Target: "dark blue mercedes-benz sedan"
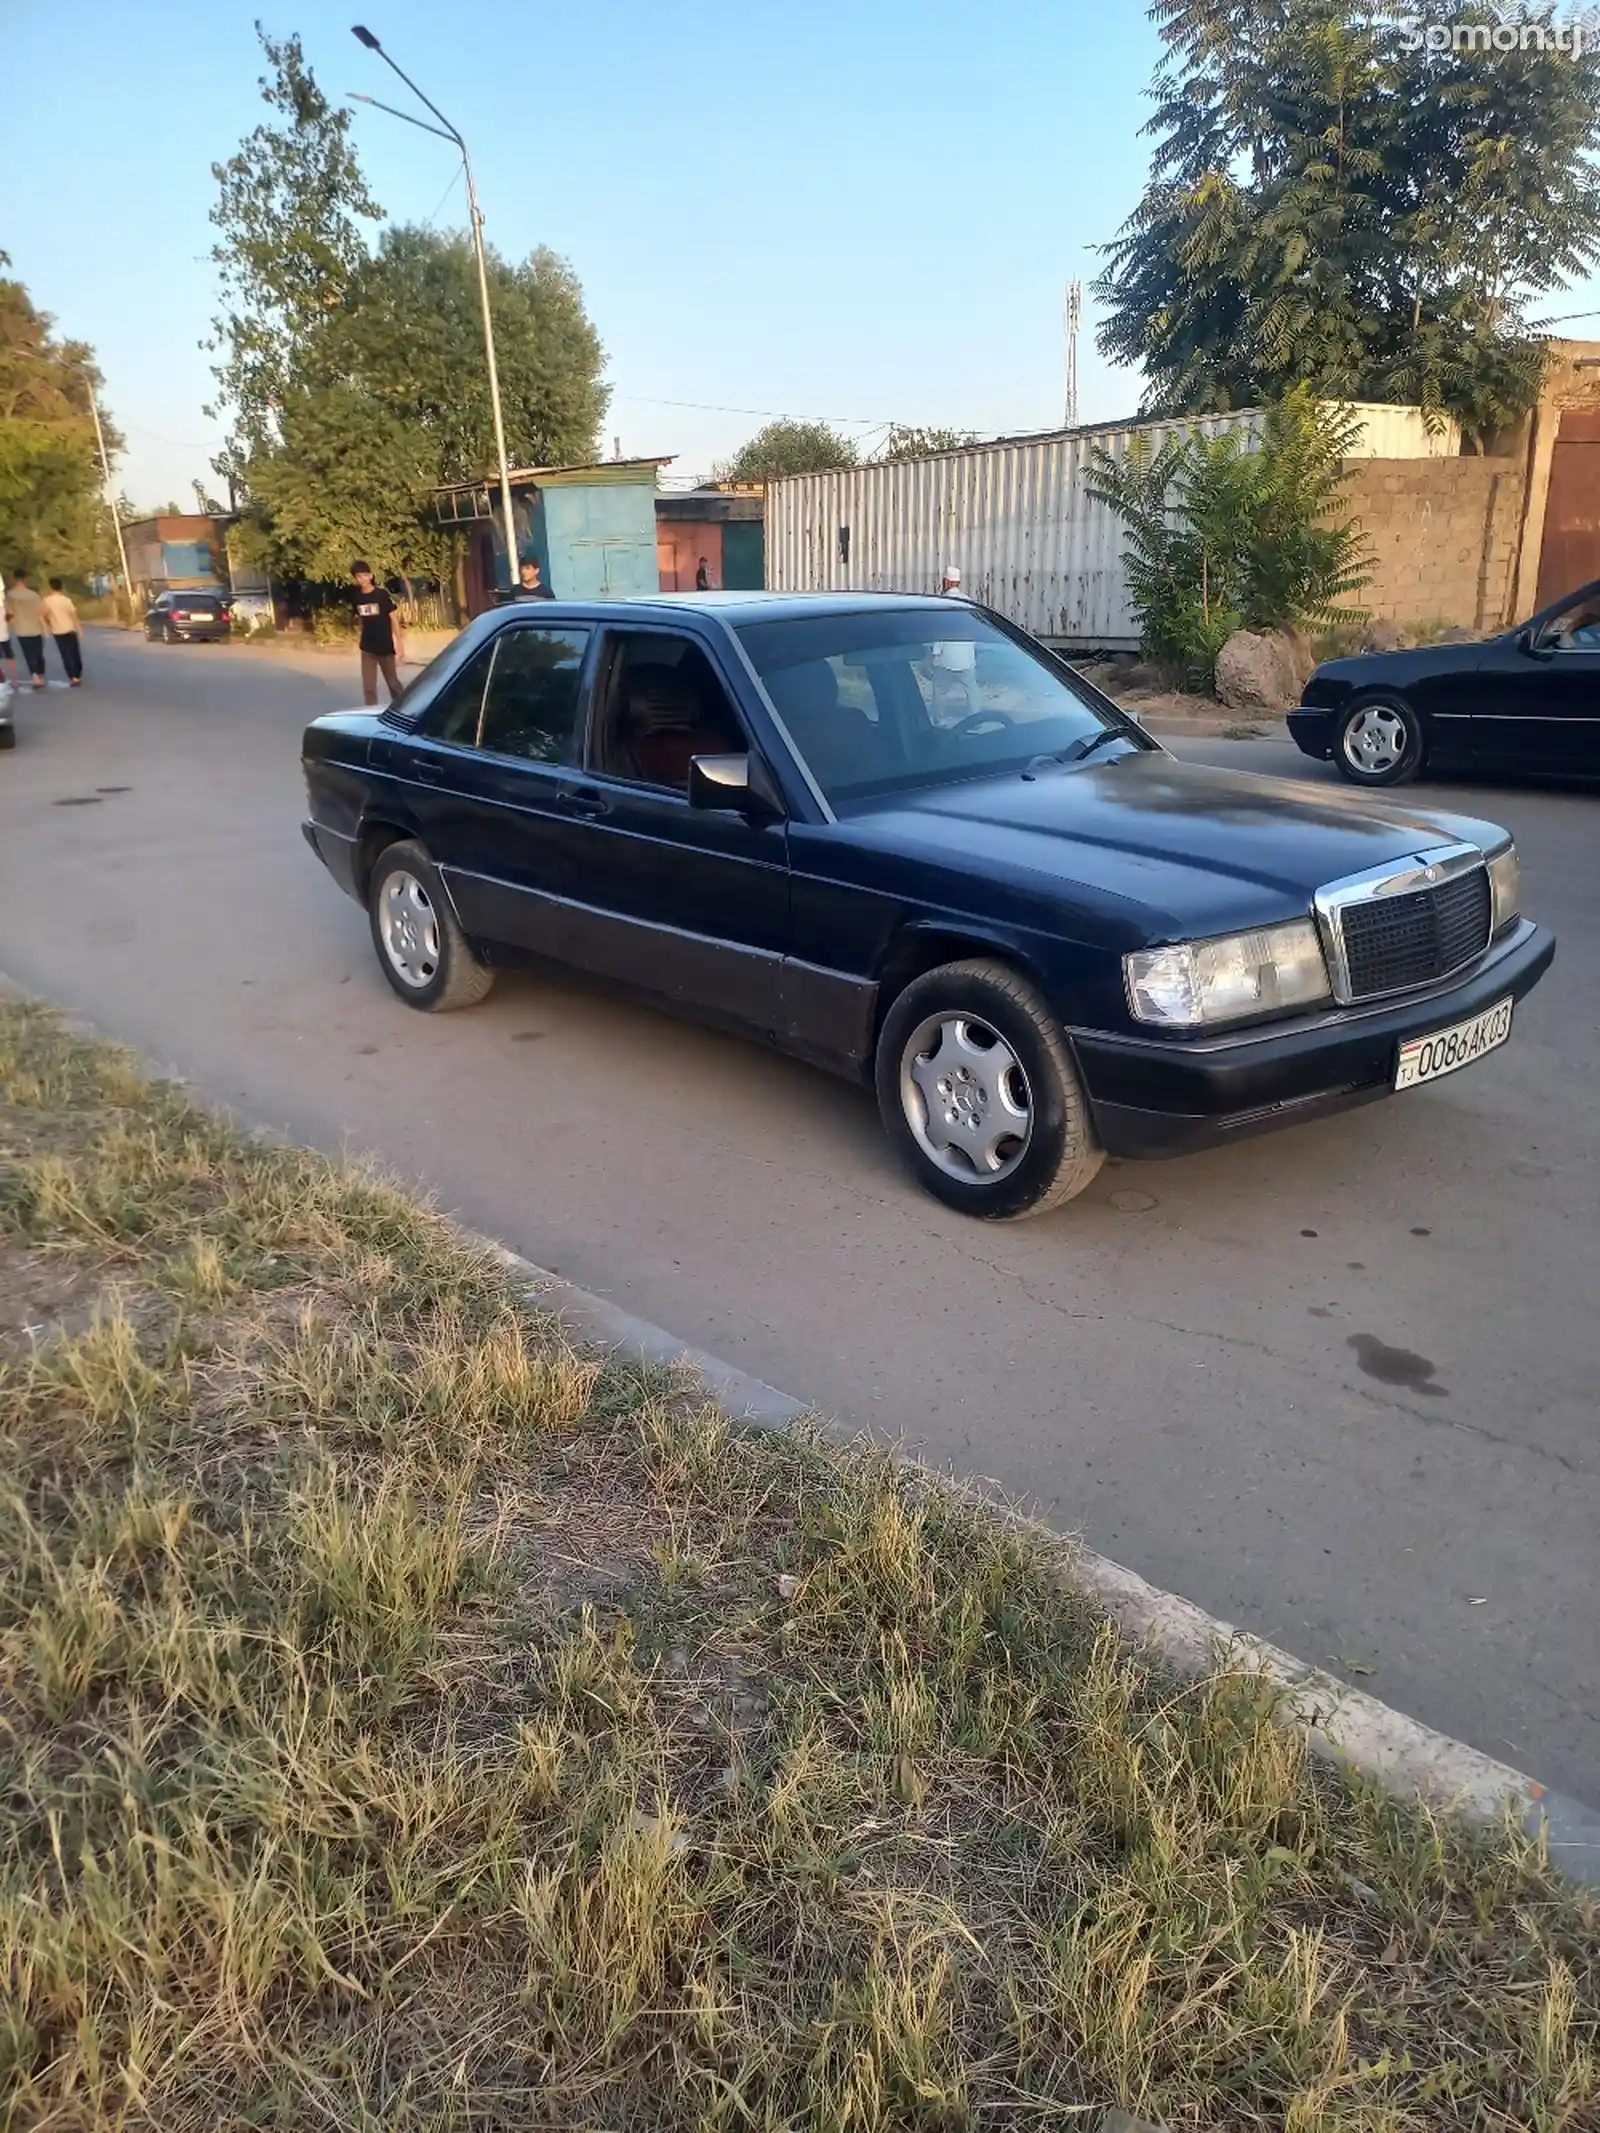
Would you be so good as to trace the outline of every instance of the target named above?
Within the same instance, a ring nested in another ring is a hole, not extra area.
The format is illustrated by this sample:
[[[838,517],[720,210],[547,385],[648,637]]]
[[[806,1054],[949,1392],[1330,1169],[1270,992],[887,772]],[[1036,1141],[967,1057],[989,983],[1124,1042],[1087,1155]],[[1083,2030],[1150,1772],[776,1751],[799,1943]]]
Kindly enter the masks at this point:
[[[1466,1066],[1509,1039],[1515,1005],[1551,964],[1554,937],[1521,916],[1516,851],[1504,829],[1282,781],[1181,764],[1056,657],[991,612],[943,598],[750,594],[510,607],[479,618],[390,709],[320,717],[304,736],[310,842],[341,886],[367,907],[380,966],[402,1001],[435,1012],[482,998],[498,967],[532,961],[578,966],[678,1010],[727,1025],[874,1085],[886,1128],[926,1187],[955,1208],[996,1219],[1037,1212],[1084,1189],[1107,1153],[1162,1156],[1408,1089]]]

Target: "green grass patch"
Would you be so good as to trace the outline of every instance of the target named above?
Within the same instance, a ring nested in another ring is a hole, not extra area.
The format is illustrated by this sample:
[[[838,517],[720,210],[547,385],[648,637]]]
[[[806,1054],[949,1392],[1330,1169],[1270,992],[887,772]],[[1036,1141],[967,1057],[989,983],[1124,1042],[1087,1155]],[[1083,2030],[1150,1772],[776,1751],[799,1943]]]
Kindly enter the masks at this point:
[[[1597,1916],[1522,1835],[1457,1827],[1314,1763],[1259,1679],[1172,1680],[1127,1649],[1070,1579],[1067,1551],[877,1451],[736,1431],[677,1382],[580,1354],[439,1217],[370,1174],[245,1137],[35,1007],[0,1010],[0,2128],[467,2133],[492,2128],[760,2129],[760,2133],[1092,2126],[1109,2103],[1174,2127],[1575,2133],[1600,2123]]]

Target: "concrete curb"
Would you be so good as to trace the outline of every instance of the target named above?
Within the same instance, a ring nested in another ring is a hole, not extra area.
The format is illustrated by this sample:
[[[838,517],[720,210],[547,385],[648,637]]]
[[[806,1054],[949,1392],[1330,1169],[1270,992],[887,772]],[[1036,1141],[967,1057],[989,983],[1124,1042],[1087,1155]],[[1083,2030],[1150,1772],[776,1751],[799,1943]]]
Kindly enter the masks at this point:
[[[1261,1674],[1286,1692],[1285,1713],[1306,1735],[1313,1752],[1362,1774],[1398,1796],[1419,1798],[1432,1808],[1498,1826],[1510,1816],[1532,1835],[1543,1834],[1553,1865],[1580,1887],[1600,1888],[1600,1813],[1549,1789],[1525,1774],[1421,1723],[1080,1545],[1073,1548],[1074,1574],[1131,1640],[1147,1646],[1184,1676],[1222,1665]],[[592,1292],[578,1288],[476,1231],[462,1231],[469,1241],[487,1251],[526,1289],[526,1298],[586,1341],[628,1359],[688,1367],[734,1421],[767,1430],[785,1429],[817,1410]]]

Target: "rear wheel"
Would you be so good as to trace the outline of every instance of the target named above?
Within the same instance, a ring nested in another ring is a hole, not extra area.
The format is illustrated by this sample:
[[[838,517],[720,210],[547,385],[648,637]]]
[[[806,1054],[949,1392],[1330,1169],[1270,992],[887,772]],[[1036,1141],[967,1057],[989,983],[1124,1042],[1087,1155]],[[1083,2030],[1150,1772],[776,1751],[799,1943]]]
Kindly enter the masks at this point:
[[[372,934],[380,965],[395,992],[410,1006],[424,1012],[445,1012],[473,1005],[490,991],[495,974],[475,956],[456,920],[431,859],[419,843],[407,840],[386,846],[373,868],[368,897]]]
[[[1334,752],[1335,763],[1343,776],[1352,783],[1368,786],[1394,786],[1414,779],[1424,765],[1425,747],[1421,725],[1413,709],[1399,696],[1368,697],[1349,708],[1339,723]]]
[[[10,723],[0,724],[0,752],[14,749],[16,745],[16,736],[14,727]]]
[[[1012,1219],[1043,1212],[1085,1190],[1103,1163],[1083,1089],[1058,1023],[1034,988],[1012,968],[998,961],[976,960],[942,966],[913,981],[894,1001],[884,1022],[876,1059],[877,1094],[886,1130],[924,1188],[957,1210],[989,1219]]]

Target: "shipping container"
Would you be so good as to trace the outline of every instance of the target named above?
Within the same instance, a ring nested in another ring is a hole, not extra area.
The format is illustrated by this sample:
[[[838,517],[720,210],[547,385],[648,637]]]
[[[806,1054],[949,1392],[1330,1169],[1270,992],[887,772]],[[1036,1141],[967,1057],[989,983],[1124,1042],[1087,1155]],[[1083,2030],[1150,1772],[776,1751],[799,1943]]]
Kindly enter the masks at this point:
[[[910,461],[881,463],[776,481],[767,491],[767,584],[774,591],[938,592],[946,565],[960,567],[963,594],[1007,616],[1047,642],[1070,649],[1134,649],[1139,643],[1123,565],[1124,527],[1109,507],[1090,498],[1086,485],[1095,446],[1121,461],[1140,438],[1152,453],[1173,437],[1259,434],[1261,412],[1247,410],[1220,416],[1100,426],[997,441]],[[1363,438],[1356,456],[1419,458],[1437,450],[1417,408],[1358,406]]]

